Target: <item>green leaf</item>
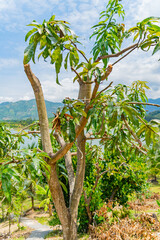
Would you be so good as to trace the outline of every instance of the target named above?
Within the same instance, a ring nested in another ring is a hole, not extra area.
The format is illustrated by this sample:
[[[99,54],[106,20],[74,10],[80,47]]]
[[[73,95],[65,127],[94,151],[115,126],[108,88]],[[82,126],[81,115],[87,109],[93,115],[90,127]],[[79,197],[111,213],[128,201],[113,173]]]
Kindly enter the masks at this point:
[[[117,122],[117,117],[118,115],[117,110],[114,110],[113,115],[112,113],[112,118],[110,120],[109,124],[111,127],[115,127],[115,126]]]
[[[33,160],[33,164],[36,171],[38,171],[39,167],[40,167],[39,160],[39,159],[35,157],[31,160]]]
[[[67,53],[67,54],[64,61],[64,67],[67,71],[67,65],[69,53]]]
[[[152,55],[153,55],[160,50],[160,40],[156,45],[153,51]]]
[[[78,110],[82,115],[83,116],[86,118],[87,116],[86,112],[82,109],[80,108],[78,108]]]
[[[71,119],[69,122],[69,138],[70,142],[73,142],[75,139],[75,134],[76,136],[75,130],[75,126],[73,121]]]
[[[62,62],[62,54],[60,53],[58,57],[57,55],[57,59],[55,65],[56,73],[58,74],[60,71],[61,66]]]
[[[9,176],[9,178],[3,174],[2,177],[2,189],[4,193],[4,194],[10,203],[11,201],[11,180]]]
[[[160,207],[160,201],[156,200],[158,201],[156,201],[159,207]]]
[[[35,48],[34,43],[32,43],[25,49],[24,54],[24,58],[23,63],[24,65],[28,63],[31,59],[33,57]]]
[[[37,28],[34,28],[28,32],[25,37],[25,41],[27,41],[27,40],[32,34],[38,30]]]
[[[67,29],[65,25],[61,23],[56,24],[58,25],[60,29],[63,33],[65,36],[67,33]]]
[[[68,193],[68,192],[67,188],[63,182],[59,180],[60,184],[65,192]]]
[[[151,142],[151,130],[150,129],[146,129],[145,136],[146,143],[148,147],[149,147],[149,146]]]

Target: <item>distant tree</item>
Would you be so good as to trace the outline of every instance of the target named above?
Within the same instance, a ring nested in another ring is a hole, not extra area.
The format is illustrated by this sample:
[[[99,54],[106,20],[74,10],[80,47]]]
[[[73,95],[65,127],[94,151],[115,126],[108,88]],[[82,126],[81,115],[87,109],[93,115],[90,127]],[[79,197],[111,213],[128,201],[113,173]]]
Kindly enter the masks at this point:
[[[122,144],[126,144],[137,151],[145,153],[146,151],[140,139],[141,135],[144,137],[148,146],[154,139],[157,130],[158,129],[143,119],[144,112],[141,106],[147,104],[144,89],[147,85],[143,82],[136,82],[131,88],[136,90],[127,94],[127,90],[125,86],[121,85],[116,86],[111,92],[111,83],[98,92],[100,84],[106,81],[111,73],[114,66],[133,51],[139,49],[146,51],[153,47],[153,54],[160,50],[160,35],[159,18],[152,17],[146,18],[128,31],[126,31],[123,23],[117,23],[117,17],[124,18],[124,10],[119,0],[109,0],[107,7],[100,15],[100,21],[97,25],[93,26],[94,31],[91,37],[95,37],[95,43],[92,51],[93,57],[89,58],[78,47],[79,42],[76,36],[69,27],[67,21],[56,20],[54,16],[40,24],[34,20],[29,26],[34,27],[27,34],[25,40],[29,38],[29,44],[24,52],[24,66],[25,72],[32,86],[35,96],[37,105],[42,143],[43,151],[47,153],[46,162],[50,168],[50,173],[49,186],[56,210],[63,228],[63,239],[68,240],[73,240],[77,239],[77,221],[78,207],[83,188],[83,184],[85,173],[85,148],[87,136],[101,138],[105,147],[106,152],[108,147],[112,147],[114,153],[121,158],[123,158],[123,151]],[[38,58],[50,59],[51,64],[55,65],[56,77],[56,83],[60,84],[58,77],[63,63],[66,70],[69,68],[76,74],[74,81],[78,81],[79,85],[78,99],[73,99],[67,98],[63,101],[64,107],[58,111],[52,123],[53,124],[52,133],[57,140],[60,146],[58,151],[54,152],[52,147],[45,103],[43,95],[43,91],[39,80],[33,73],[28,63],[32,60],[35,64],[35,54],[38,45],[40,46]],[[62,189],[58,178],[56,166],[57,162],[64,157],[68,176],[70,190],[69,195],[69,206],[66,205]],[[121,46],[126,37],[130,37],[134,33],[134,44],[122,50]],[[69,150],[76,143],[77,164],[76,171],[74,171],[72,160],[73,153]],[[108,64],[109,60],[115,57],[119,59],[112,64]],[[111,134],[112,141],[107,144]]]

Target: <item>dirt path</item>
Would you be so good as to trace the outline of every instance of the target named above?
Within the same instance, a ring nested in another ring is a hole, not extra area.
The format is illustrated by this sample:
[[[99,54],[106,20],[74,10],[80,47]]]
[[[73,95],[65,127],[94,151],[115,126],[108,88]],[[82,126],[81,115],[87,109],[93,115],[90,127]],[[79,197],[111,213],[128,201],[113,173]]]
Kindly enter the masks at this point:
[[[49,226],[40,224],[38,221],[24,217],[21,218],[21,223],[22,223],[27,226],[31,228],[35,229],[26,240],[40,240],[44,239],[44,238],[48,233],[52,231],[52,230]]]

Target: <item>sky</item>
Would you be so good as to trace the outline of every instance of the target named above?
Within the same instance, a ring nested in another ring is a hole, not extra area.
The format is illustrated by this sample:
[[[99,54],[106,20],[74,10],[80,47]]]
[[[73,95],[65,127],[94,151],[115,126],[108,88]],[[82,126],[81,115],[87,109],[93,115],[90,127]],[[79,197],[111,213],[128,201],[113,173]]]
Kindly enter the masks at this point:
[[[25,26],[35,20],[42,24],[44,18],[47,20],[54,14],[57,19],[65,20],[70,22],[70,26],[79,37],[79,39],[84,45],[83,49],[86,53],[86,57],[91,57],[90,51],[94,41],[89,42],[89,37],[92,33],[91,27],[98,22],[100,12],[104,10],[108,1],[102,0],[17,0],[0,0],[0,86],[0,102],[11,101],[26,100],[33,99],[34,95],[32,89],[23,69],[23,56],[24,50],[27,46],[24,40],[26,33],[32,28]],[[119,84],[119,83],[129,85],[136,80],[147,81],[150,88],[146,95],[150,98],[160,98],[160,69],[159,52],[152,57],[152,50],[147,53],[140,50],[136,50],[126,58],[114,66],[112,73],[109,78],[109,82],[104,83],[103,87],[112,80],[114,85]],[[36,76],[40,79],[44,93],[45,99],[55,102],[61,101],[66,97],[77,98],[78,84],[72,81],[74,74],[69,71],[65,72],[63,69],[60,75],[60,81],[62,86],[57,85],[55,79],[56,79],[54,66],[42,60],[37,60],[35,64],[31,63],[31,67]],[[160,0],[122,0],[126,14],[125,23],[127,29],[136,25],[136,23],[150,16],[154,16],[159,17],[160,9]]]

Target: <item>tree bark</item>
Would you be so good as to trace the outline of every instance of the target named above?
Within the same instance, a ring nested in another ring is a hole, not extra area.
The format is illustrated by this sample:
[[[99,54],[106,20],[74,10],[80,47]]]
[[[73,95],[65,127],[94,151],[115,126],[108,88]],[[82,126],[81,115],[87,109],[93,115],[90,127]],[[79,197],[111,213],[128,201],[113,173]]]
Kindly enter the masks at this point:
[[[54,204],[60,221],[62,225],[63,233],[63,240],[77,240],[77,223],[78,207],[80,199],[82,192],[85,173],[85,144],[86,140],[84,132],[85,127],[87,122],[87,118],[83,116],[81,117],[79,125],[77,125],[75,131],[76,131],[77,147],[77,163],[76,176],[74,177],[73,168],[71,171],[72,165],[71,156],[69,156],[69,151],[72,146],[75,142],[67,143],[63,143],[61,149],[55,153],[53,153],[50,137],[49,127],[47,113],[43,93],[39,79],[33,74],[31,70],[29,65],[23,65],[27,76],[32,86],[35,95],[37,106],[39,118],[40,127],[42,142],[43,149],[50,157],[50,159],[46,159],[51,168],[50,173],[49,185]],[[65,156],[66,160],[66,167],[69,162],[68,168],[68,172],[70,172],[70,180],[72,174],[72,180],[75,179],[74,184],[70,182],[70,188],[72,193],[70,197],[70,204],[68,209],[66,206],[65,201],[62,189],[60,185],[56,170],[56,161]],[[89,104],[90,100],[95,98],[100,84],[96,82],[91,96],[91,84],[81,82],[79,93],[79,99],[83,100],[86,104],[85,110],[86,114],[92,106]],[[107,72],[107,70],[103,78],[105,79],[111,71]]]
[[[49,185],[53,200],[58,216],[60,221],[62,225],[63,233],[63,239],[66,240],[76,240],[77,238],[77,227],[75,222],[72,217],[69,210],[66,206],[64,196],[58,178],[56,170],[56,164],[52,165],[51,166],[51,172],[50,176]]]

